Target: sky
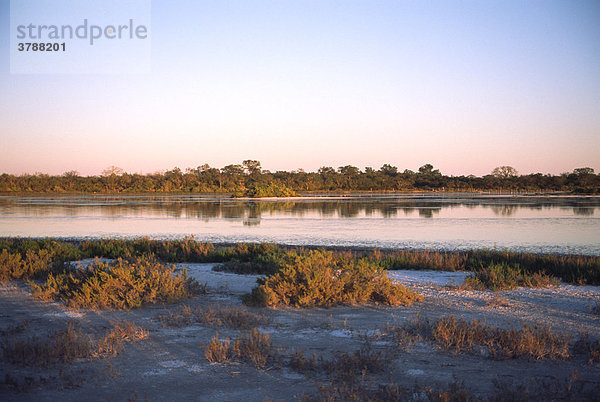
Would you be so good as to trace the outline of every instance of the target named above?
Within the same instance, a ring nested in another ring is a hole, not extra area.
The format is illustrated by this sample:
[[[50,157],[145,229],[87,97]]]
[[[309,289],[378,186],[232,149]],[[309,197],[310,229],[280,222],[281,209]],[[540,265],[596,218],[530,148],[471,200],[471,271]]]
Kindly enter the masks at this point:
[[[12,74],[11,67],[10,1],[0,0],[0,173],[22,174],[40,172],[54,174],[75,170],[84,175],[98,175],[108,166],[118,166],[129,172],[145,173],[205,165],[220,167],[249,159],[260,160],[264,169],[316,171],[319,167],[349,165],[378,168],[386,163],[412,171],[429,162],[446,175],[488,175],[496,166],[511,165],[523,174],[539,172],[557,174],[586,166],[600,170],[600,1],[569,0],[390,1],[380,0],[277,0],[151,1],[151,69],[141,73],[113,73]],[[117,59],[130,57],[129,52],[115,50]],[[91,61],[100,65],[104,61],[99,57]]]

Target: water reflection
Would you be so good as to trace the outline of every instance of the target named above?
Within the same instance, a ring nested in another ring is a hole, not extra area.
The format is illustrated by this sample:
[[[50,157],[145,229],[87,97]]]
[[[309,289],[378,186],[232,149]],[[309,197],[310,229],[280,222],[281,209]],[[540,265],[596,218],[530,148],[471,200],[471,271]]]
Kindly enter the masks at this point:
[[[431,195],[412,195],[380,195],[254,200],[192,195],[134,196],[46,196],[32,197],[0,196],[0,236],[69,237],[129,237],[146,236],[162,239],[193,235],[200,240],[216,242],[264,241],[288,244],[405,248],[461,249],[503,247],[528,251],[600,255],[600,221],[596,212],[600,206],[600,197],[505,197],[457,194]]]
[[[492,206],[490,207],[494,213],[495,214],[501,216],[506,216],[506,217],[514,215],[517,209],[517,205],[500,205],[498,206]]]
[[[594,208],[592,207],[575,207],[574,206],[573,211],[575,215],[584,216],[593,216],[594,214]]]
[[[592,197],[511,197],[458,196],[412,196],[400,195],[329,197],[319,197],[279,200],[239,200],[230,198],[188,195],[172,196],[50,196],[28,197],[0,196],[0,216],[43,217],[76,217],[80,216],[129,217],[152,217],[207,220],[216,219],[239,220],[246,226],[257,226],[264,217],[275,218],[293,217],[298,218],[340,219],[375,218],[394,219],[409,218],[431,219],[454,217],[525,217],[538,216],[540,212],[550,216],[572,216],[591,217],[600,205],[599,199]],[[400,209],[404,214],[398,215]]]

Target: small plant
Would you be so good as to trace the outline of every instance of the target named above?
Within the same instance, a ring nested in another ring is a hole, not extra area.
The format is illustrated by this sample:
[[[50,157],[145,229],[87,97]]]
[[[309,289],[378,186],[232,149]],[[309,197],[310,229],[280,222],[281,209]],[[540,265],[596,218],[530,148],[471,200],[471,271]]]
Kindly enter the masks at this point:
[[[221,363],[226,361],[232,358],[233,353],[230,347],[230,341],[228,338],[223,341],[219,341],[218,332],[211,340],[205,349],[204,354],[208,361],[212,363]]]
[[[68,363],[78,359],[103,358],[116,355],[122,350],[124,341],[135,342],[146,337],[148,331],[129,322],[124,321],[112,324],[114,328],[97,341],[93,340],[91,336],[84,334],[81,329],[76,327],[74,323],[69,322],[65,330],[58,330],[46,339],[40,339],[36,337],[28,339],[6,339],[2,347],[4,360],[11,363],[26,366],[47,366],[59,363]]]
[[[199,307],[194,310],[188,306],[184,306],[176,312],[169,311],[165,314],[157,317],[164,327],[181,327],[189,325],[193,323],[199,323],[214,327],[227,327],[237,329],[250,329],[269,322],[268,316],[261,314],[256,314],[244,308],[234,307]]]
[[[335,353],[334,359],[322,363],[326,371],[331,377],[345,381],[349,381],[358,376],[364,376],[373,373],[383,372],[391,361],[391,355],[373,349],[371,344],[368,341],[363,344],[361,348],[351,353],[346,352],[340,353]]]
[[[294,370],[301,373],[306,373],[311,371],[315,371],[319,370],[320,366],[320,360],[317,358],[316,353],[313,352],[312,356],[307,358],[305,356],[303,351],[292,351],[289,356],[289,367]]]
[[[490,308],[503,307],[511,307],[511,305],[508,299],[504,297],[500,296],[496,293],[494,293],[494,294],[491,300],[490,300],[486,303],[486,307]]]
[[[587,358],[589,364],[594,364],[600,362],[600,340],[591,340],[588,334],[582,334],[578,340],[573,346],[574,352]]]
[[[145,328],[138,326],[131,322],[125,321],[117,321],[119,322],[111,323],[113,329],[97,342],[96,350],[96,355],[101,356],[113,356],[117,354],[122,350],[123,342],[129,342],[134,343],[140,340],[147,338],[149,333]]]
[[[273,357],[271,340],[268,334],[264,334],[255,329],[253,329],[232,342],[229,338],[222,341],[218,339],[218,332],[211,340],[204,350],[204,354],[208,361],[212,363],[220,363],[231,360],[249,362],[258,369],[264,369],[269,359]]]

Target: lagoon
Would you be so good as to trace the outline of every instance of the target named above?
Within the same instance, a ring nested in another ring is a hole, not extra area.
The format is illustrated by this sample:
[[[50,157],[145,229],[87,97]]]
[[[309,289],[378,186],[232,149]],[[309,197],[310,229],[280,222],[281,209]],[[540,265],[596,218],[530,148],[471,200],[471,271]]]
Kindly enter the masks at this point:
[[[281,199],[236,199],[218,195],[78,195],[0,196],[0,236],[80,238],[126,238],[144,236],[156,239],[172,239],[192,235],[198,240],[222,243],[263,241],[295,245],[461,250],[476,248],[495,248],[548,253],[600,255],[600,198],[581,196],[527,196],[443,193],[405,194],[354,194],[339,196],[321,195]]]

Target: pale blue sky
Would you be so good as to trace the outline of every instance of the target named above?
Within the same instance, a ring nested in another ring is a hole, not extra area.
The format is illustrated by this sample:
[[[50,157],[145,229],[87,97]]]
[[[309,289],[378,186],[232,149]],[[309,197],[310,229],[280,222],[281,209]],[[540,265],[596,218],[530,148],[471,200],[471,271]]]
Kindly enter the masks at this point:
[[[600,1],[501,0],[497,1],[264,1],[152,1],[152,74],[15,75],[9,73],[9,0],[0,0],[0,51],[4,56],[0,64],[0,173],[46,172],[55,174],[74,169],[84,174],[99,174],[104,167],[116,165],[135,173],[210,164],[217,167],[257,158],[269,170],[313,169],[349,164],[379,168],[384,162],[413,170],[429,162],[446,174],[487,174],[498,165],[512,165],[522,172],[558,173],[587,165],[600,170]]]

